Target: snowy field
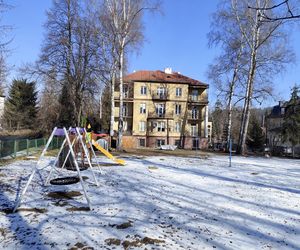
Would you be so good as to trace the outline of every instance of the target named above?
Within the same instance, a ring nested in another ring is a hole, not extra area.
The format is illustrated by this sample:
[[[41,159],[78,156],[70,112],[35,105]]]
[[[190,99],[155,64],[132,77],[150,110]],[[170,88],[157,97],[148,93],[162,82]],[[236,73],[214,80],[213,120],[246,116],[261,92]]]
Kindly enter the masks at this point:
[[[300,249],[300,160],[234,157],[232,167],[228,167],[228,157],[211,155],[207,158],[195,157],[186,158],[166,156],[148,157],[126,156],[127,166],[103,166],[103,174],[96,172],[99,188],[92,184],[93,179],[90,170],[82,171],[86,186],[93,208],[92,212],[86,210],[86,203],[80,183],[66,186],[42,186],[42,181],[47,175],[46,169],[35,176],[17,213],[10,213],[17,195],[23,188],[30,173],[36,162],[34,160],[20,161],[0,168],[0,249],[208,249]],[[52,163],[55,158],[45,158],[42,167]],[[71,175],[75,172],[66,171],[64,175]],[[100,161],[107,161],[101,157]]]

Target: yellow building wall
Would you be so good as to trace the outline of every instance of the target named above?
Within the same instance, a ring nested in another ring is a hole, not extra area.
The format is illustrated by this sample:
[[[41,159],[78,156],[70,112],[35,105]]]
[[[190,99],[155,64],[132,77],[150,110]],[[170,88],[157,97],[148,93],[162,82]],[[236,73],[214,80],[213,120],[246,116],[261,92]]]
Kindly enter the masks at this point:
[[[165,118],[159,119],[151,119],[150,115],[155,113],[155,103],[164,103],[166,106],[166,116],[174,118],[169,120],[169,136],[178,137],[182,134],[179,132],[175,132],[175,126],[176,122],[181,121],[181,125],[182,124],[186,110],[190,116],[191,114],[191,109],[187,110],[187,101],[189,98],[189,84],[161,83],[157,83],[135,82],[133,86],[133,96],[134,100],[133,105],[133,110],[132,135],[137,136],[144,136],[148,135],[157,136],[166,136],[168,131],[162,132],[158,132],[157,127],[153,129],[153,132],[149,131],[147,132],[147,128],[151,121],[159,122],[160,121],[165,121],[165,127],[167,130],[167,123]],[[153,100],[153,95],[156,95],[158,87],[165,87],[167,95],[167,100]],[[200,117],[203,121],[201,123],[201,135],[204,136],[204,122],[205,112],[204,105],[200,107]],[[200,89],[199,92],[200,98],[197,100],[203,101],[207,101],[207,90]],[[185,135],[191,135],[191,124],[187,120],[185,128]],[[181,114],[176,116],[175,112],[175,104],[181,104]],[[146,104],[146,114],[140,113],[140,104]],[[141,121],[145,122],[145,131],[139,131],[139,124]],[[176,95],[176,88],[182,88],[182,95],[178,97]],[[147,90],[147,94],[141,94],[141,86],[146,86]],[[115,107],[115,117],[118,117],[119,113],[119,107]],[[117,119],[115,119],[114,130],[118,130],[118,124]],[[199,121],[194,121],[197,123],[197,128],[199,132]],[[119,97],[119,92],[115,92],[115,97]]]

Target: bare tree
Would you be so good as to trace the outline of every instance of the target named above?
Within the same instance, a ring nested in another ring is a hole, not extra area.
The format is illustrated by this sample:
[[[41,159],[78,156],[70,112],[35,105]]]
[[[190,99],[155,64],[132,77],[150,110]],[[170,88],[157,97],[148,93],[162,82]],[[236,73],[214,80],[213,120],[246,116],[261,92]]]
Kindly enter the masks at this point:
[[[36,73],[52,78],[51,73],[55,71],[56,80],[60,87],[70,99],[70,107],[68,107],[68,112],[73,112],[72,119],[68,125],[80,125],[81,118],[84,112],[83,108],[85,101],[85,97],[88,93],[92,95],[98,92],[99,87],[98,74],[98,67],[97,46],[94,25],[94,20],[88,14],[86,5],[82,1],[70,0],[66,0],[60,1],[54,0],[52,8],[47,13],[47,21],[45,25],[46,33],[45,39],[42,48],[41,56],[36,65]]]
[[[208,35],[210,46],[217,46],[219,45],[223,48],[220,56],[216,57],[214,63],[209,66],[208,76],[216,86],[218,91],[218,97],[225,100],[227,108],[227,121],[225,130],[227,133],[227,147],[229,147],[229,140],[231,139],[232,121],[232,112],[234,105],[244,99],[238,94],[243,91],[243,84],[245,69],[247,62],[246,58],[247,52],[245,48],[245,40],[239,31],[239,27],[237,26],[231,8],[224,9],[224,2],[226,5],[226,1],[221,1],[218,10],[214,13],[211,25],[211,30]]]
[[[300,18],[300,12],[299,1],[295,0],[285,0],[283,1],[278,2],[280,3],[269,5],[271,6],[263,7],[257,7],[249,6],[247,7],[251,9],[263,11],[262,14],[263,21],[270,22],[282,20],[292,20]],[[268,11],[266,10],[273,10],[273,11],[272,15],[270,15],[264,11]]]
[[[9,70],[5,59],[6,58],[9,51],[8,46],[12,39],[8,37],[9,31],[11,30],[11,26],[9,25],[2,24],[2,20],[3,14],[4,13],[11,8],[11,6],[7,4],[2,0],[0,0],[0,95],[3,95],[4,93],[6,78]]]
[[[104,0],[104,10],[107,14],[107,22],[109,30],[112,34],[112,39],[116,46],[115,51],[117,55],[117,67],[119,80],[120,98],[119,103],[120,107],[119,111],[118,134],[118,149],[120,150],[122,147],[123,125],[123,78],[125,67],[125,57],[132,48],[136,48],[136,46],[140,45],[143,40],[143,36],[142,15],[145,10],[156,10],[159,6],[153,2],[155,1],[137,0]]]
[[[242,120],[241,123],[238,151],[243,155],[246,151],[246,140],[248,129],[252,100],[260,97],[262,93],[269,92],[271,88],[265,87],[260,87],[259,95],[255,96],[254,93],[255,85],[262,82],[269,82],[275,74],[281,71],[285,64],[292,61],[292,55],[287,46],[287,35],[282,27],[283,21],[279,20],[275,22],[263,22],[263,13],[269,13],[273,10],[254,10],[247,7],[255,1],[242,0],[244,1],[231,0],[231,5],[236,21],[236,25],[238,25],[240,32],[245,40],[247,48],[249,52],[249,64],[247,72],[247,76],[245,96]],[[266,8],[271,4],[271,0],[258,0],[254,2],[256,8]]]

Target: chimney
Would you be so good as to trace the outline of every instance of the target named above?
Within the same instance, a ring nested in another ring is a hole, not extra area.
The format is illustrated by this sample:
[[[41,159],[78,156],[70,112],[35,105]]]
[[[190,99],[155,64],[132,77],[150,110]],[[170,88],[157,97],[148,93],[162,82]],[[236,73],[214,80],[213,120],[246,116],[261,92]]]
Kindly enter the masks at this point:
[[[172,74],[172,68],[168,67],[169,68],[165,68],[164,71],[166,74]]]

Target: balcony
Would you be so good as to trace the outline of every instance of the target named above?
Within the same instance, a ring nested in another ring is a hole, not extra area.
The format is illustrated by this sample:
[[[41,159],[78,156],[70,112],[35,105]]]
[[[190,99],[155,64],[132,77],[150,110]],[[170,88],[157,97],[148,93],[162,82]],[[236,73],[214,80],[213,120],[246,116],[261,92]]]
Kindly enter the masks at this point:
[[[207,96],[203,97],[204,96],[189,95],[189,99],[188,99],[190,103],[203,104],[208,104],[208,100]]]
[[[123,100],[132,101],[133,99],[133,93],[128,92],[124,92],[126,93],[123,93]],[[120,92],[115,92],[114,95],[114,99],[115,101],[119,101],[120,96]]]
[[[174,117],[174,111],[168,111],[164,113],[159,113],[159,114],[154,111],[155,112],[149,112],[148,114],[148,118],[155,119],[160,119],[158,118],[165,119],[170,119]]]
[[[202,121],[201,117],[199,116],[201,115],[196,115],[188,114],[187,119],[193,121],[200,121],[198,120]]]
[[[159,94],[155,93],[156,94],[152,94],[152,98],[153,100],[164,101],[168,100],[168,94],[167,93],[163,94]]]

